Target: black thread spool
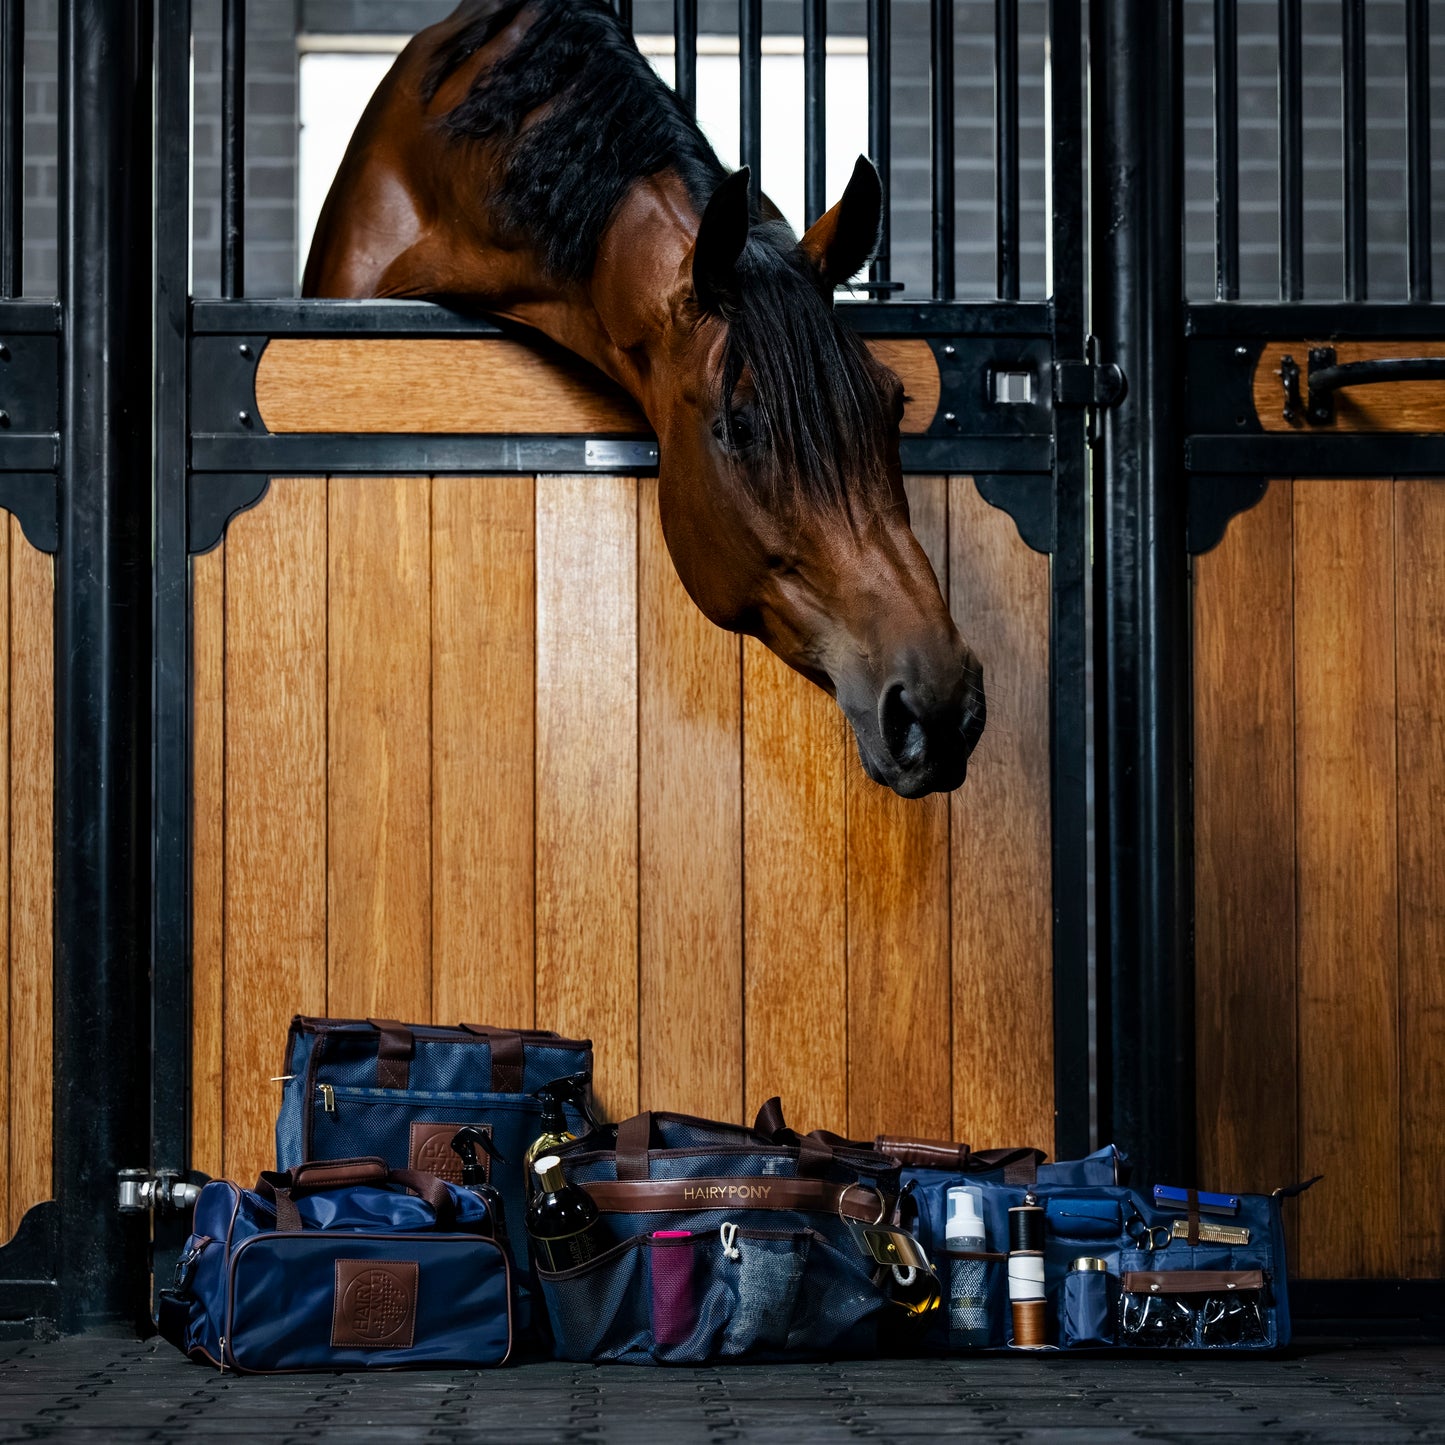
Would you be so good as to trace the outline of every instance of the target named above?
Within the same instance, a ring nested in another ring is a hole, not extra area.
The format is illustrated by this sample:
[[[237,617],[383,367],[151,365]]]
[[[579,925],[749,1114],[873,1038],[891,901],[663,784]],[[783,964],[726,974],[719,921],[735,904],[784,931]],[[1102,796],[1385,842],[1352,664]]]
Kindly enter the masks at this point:
[[[1009,1242],[1008,1279],[1015,1348],[1042,1349],[1047,1345],[1047,1335],[1044,1269],[1045,1211],[1029,1195],[1024,1204],[1009,1209]]]

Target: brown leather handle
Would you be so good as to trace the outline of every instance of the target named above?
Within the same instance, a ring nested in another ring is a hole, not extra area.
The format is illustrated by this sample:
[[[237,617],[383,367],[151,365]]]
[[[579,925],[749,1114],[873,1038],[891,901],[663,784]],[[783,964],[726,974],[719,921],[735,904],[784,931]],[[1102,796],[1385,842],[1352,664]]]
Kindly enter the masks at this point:
[[[895,1159],[905,1167],[915,1168],[956,1169],[961,1171],[966,1167],[971,1151],[966,1143],[879,1134],[874,1145],[877,1151]]]
[[[408,1088],[410,1062],[414,1054],[414,1037],[409,1026],[394,1020],[368,1019],[368,1023],[378,1030],[379,1037],[377,1055],[377,1088],[404,1090]]]
[[[489,1093],[523,1093],[525,1049],[522,1033],[516,1030],[500,1030],[461,1022],[458,1027],[484,1040],[489,1044],[490,1058],[490,1070]]]
[[[582,1184],[601,1212],[636,1214],[722,1210],[796,1211],[831,1214],[870,1224],[888,1219],[894,1201],[868,1184],[840,1184],[814,1179],[772,1175],[659,1180],[631,1178]]]
[[[617,1127],[615,1158],[617,1179],[627,1181],[645,1181],[649,1179],[650,1167],[649,1155],[652,1137],[652,1112],[644,1111],[621,1122]]]
[[[354,1159],[306,1162],[287,1172],[266,1171],[257,1179],[256,1192],[275,1203],[278,1232],[297,1232],[303,1228],[303,1222],[295,1201],[300,1195],[363,1185],[382,1187],[394,1186],[412,1190],[432,1208],[439,1229],[448,1230],[455,1222],[454,1201],[444,1182],[435,1175],[412,1169],[389,1170],[385,1160],[375,1157],[359,1157]]]

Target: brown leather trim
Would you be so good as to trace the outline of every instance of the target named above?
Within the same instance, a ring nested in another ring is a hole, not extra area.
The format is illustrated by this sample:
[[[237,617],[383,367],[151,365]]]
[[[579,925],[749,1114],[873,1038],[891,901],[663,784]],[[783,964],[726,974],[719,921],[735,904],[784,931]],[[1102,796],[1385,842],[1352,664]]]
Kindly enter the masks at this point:
[[[619,1180],[646,1181],[650,1172],[650,1152],[652,1133],[652,1114],[647,1110],[618,1123],[615,1155],[616,1173]]]
[[[1264,1289],[1264,1276],[1260,1269],[1248,1270],[1140,1271],[1125,1272],[1121,1278],[1121,1288],[1125,1293],[1200,1294]]]
[[[604,1213],[696,1212],[725,1209],[752,1210],[795,1210],[834,1214],[872,1224],[887,1216],[891,1201],[867,1184],[838,1184],[817,1180],[766,1175],[746,1177],[715,1177],[674,1180],[629,1180],[589,1182],[582,1186]]]
[[[460,1156],[451,1148],[451,1140],[462,1126],[460,1122],[426,1121],[412,1121],[409,1130],[408,1167],[431,1174],[460,1186],[462,1165]],[[491,1156],[482,1150],[480,1154],[484,1182],[490,1182]],[[479,1130],[492,1137],[492,1125],[480,1125]]]
[[[333,1161],[313,1161],[302,1163],[290,1172],[290,1187],[294,1190],[325,1190],[362,1184],[384,1184],[388,1175],[388,1166],[384,1159],[373,1155]]]
[[[335,1263],[333,1316],[331,1338],[331,1347],[410,1349],[414,1343],[419,1275],[418,1262],[338,1258]]]
[[[525,1041],[532,1035],[523,1031],[496,1029],[489,1026],[467,1024],[463,1021],[458,1028],[486,1043],[489,1049],[490,1073],[488,1092],[503,1093],[523,1093],[525,1053]]]
[[[392,1020],[368,1019],[369,1023],[378,1030],[377,1069],[377,1088],[404,1090],[408,1088],[410,1061],[414,1052],[414,1038],[408,1025]]]

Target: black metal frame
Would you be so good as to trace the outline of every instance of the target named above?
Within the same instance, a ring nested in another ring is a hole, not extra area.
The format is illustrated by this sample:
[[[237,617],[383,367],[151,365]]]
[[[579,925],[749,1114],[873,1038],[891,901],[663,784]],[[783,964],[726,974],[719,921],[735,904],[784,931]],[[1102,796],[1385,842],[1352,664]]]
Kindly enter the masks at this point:
[[[1252,411],[1252,368],[1268,338],[1437,337],[1445,331],[1431,294],[1427,4],[1408,0],[1410,306],[1303,304],[1300,0],[1281,0],[1281,305],[1240,305],[1236,0],[1216,0],[1216,304],[1184,307],[1180,274],[1179,0],[1093,0],[1091,115],[1086,118],[1081,0],[1049,0],[1050,301],[1019,301],[1018,0],[995,0],[997,302],[960,305],[955,298],[953,4],[932,0],[933,293],[930,300],[847,303],[841,309],[861,335],[926,338],[940,364],[941,405],[926,434],[904,439],[906,469],[972,475],[985,499],[1009,512],[1027,544],[1051,557],[1050,663],[1056,1151],[1069,1156],[1116,1135],[1151,1174],[1194,1174],[1188,554],[1211,547],[1274,475],[1445,474],[1441,438],[1264,433]],[[231,516],[262,499],[272,473],[646,471],[650,437],[269,436],[255,408],[254,368],[272,337],[499,335],[488,319],[417,304],[245,300],[244,5],[223,0],[222,301],[187,297],[191,0],[67,0],[62,87],[66,127],[61,302],[19,300],[20,0],[4,0],[0,57],[0,496],[35,545],[57,553],[56,1201],[37,1207],[0,1258],[0,1336],[41,1315],[71,1327],[132,1314],[146,1287],[145,1227],[115,1213],[115,1171],[127,1165],[184,1178],[189,1168],[190,930],[190,558],[219,541]],[[805,4],[806,212],[822,211],[826,14],[820,0]],[[761,0],[739,0],[741,150],[760,186]],[[887,179],[890,159],[890,3],[868,0],[870,143]],[[1301,1312],[1395,1308],[1405,1297],[1388,1282],[1302,1285]],[[1345,141],[1350,290],[1363,299],[1367,277],[1359,148]],[[691,104],[696,80],[697,0],[674,0],[678,91]],[[1359,0],[1347,0],[1345,89],[1351,127],[1364,127]],[[1086,334],[1085,136],[1091,137],[1095,341]],[[1090,781],[1098,796],[1098,979],[1090,958]],[[1032,400],[1005,406],[991,395],[995,370],[1029,371]],[[1091,781],[1088,665],[1094,577],[1098,763]],[[149,1238],[158,1279],[185,1229],[162,1215]],[[865,291],[892,293],[887,219]],[[1098,440],[1096,486],[1091,498],[1090,439]]]

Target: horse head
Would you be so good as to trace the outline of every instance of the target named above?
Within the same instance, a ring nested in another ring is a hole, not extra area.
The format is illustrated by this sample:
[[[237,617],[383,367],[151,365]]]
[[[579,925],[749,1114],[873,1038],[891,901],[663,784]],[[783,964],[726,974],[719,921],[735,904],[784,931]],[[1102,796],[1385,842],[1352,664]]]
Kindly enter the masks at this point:
[[[861,156],[844,196],[798,240],[779,219],[758,220],[750,211],[748,170],[729,175],[713,194],[668,302],[673,320],[665,374],[652,376],[649,412],[660,439],[659,499],[665,540],[683,585],[704,614],[721,627],[755,636],[792,667],[834,696],[852,726],[863,766],[872,779],[909,798],[958,787],[985,720],[982,667],[957,630],[928,559],[912,531],[898,456],[904,389],[833,312],[833,289],[866,264],[880,233],[881,190],[876,170]]]

